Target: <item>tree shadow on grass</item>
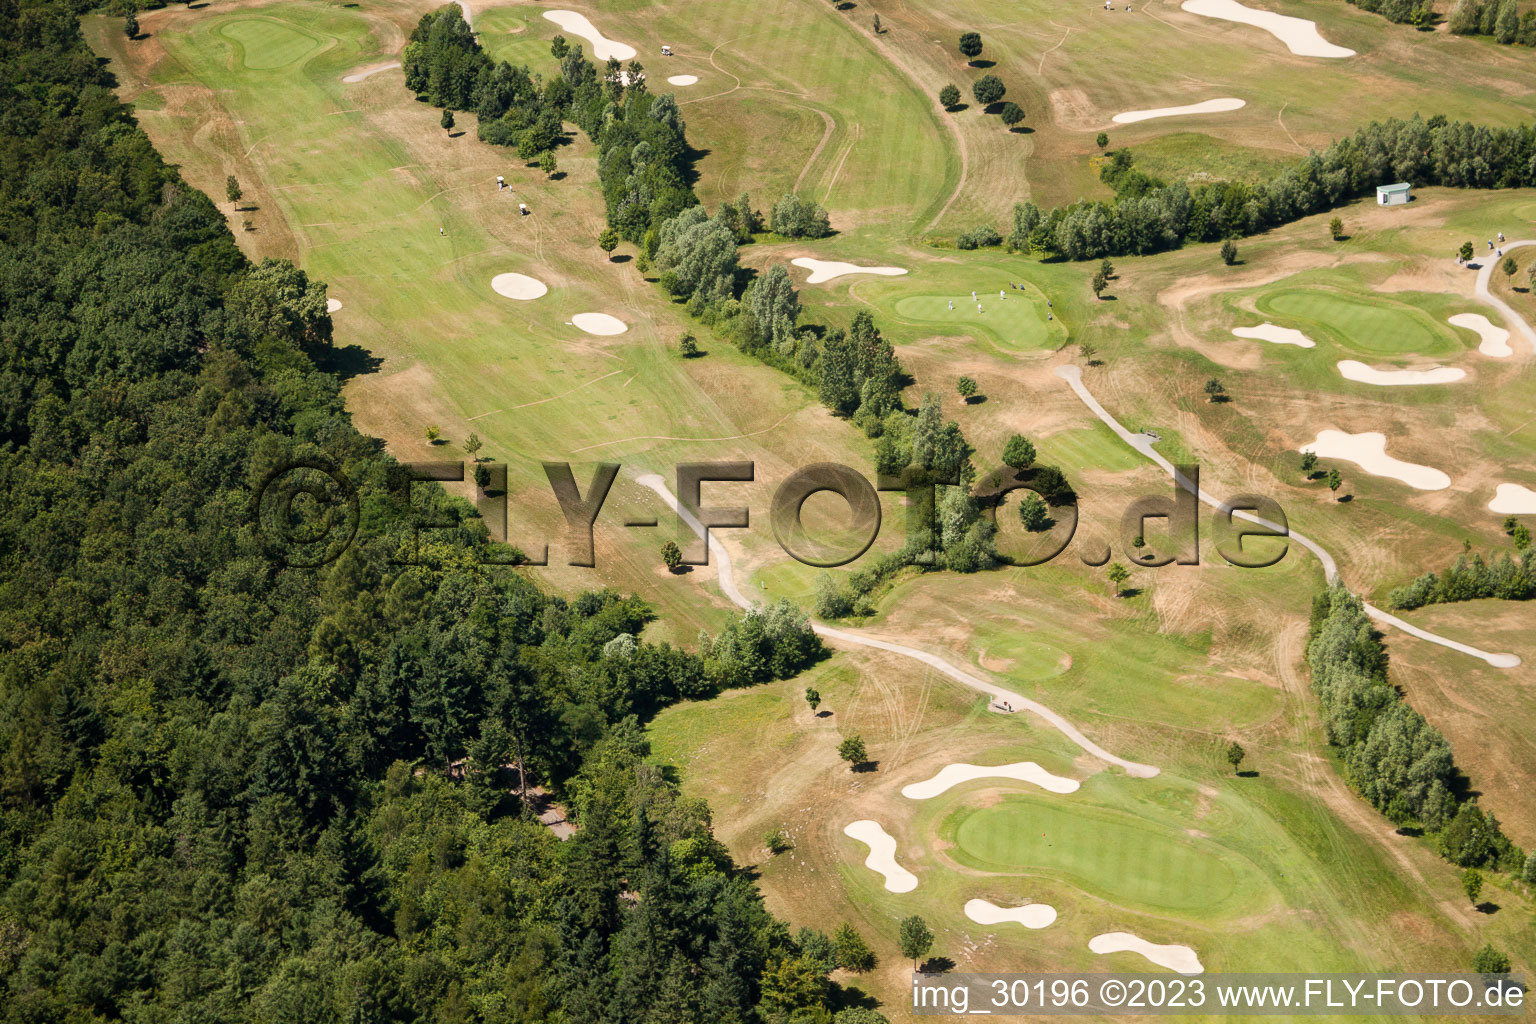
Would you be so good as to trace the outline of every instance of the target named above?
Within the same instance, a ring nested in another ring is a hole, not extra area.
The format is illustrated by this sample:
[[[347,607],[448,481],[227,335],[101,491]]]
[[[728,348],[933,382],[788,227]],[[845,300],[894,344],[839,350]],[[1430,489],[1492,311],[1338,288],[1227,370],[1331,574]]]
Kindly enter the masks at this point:
[[[1237,772],[1236,776],[1240,778],[1256,778],[1260,777],[1260,772],[1257,770],[1250,769]]]
[[[983,394],[977,394],[964,398],[964,404],[969,405],[979,405],[987,402],[987,396]]]
[[[1121,589],[1119,596],[1123,599],[1129,599],[1138,596],[1142,593],[1142,588],[1136,587],[1125,587]]]
[[[856,764],[851,767],[851,771],[862,774],[869,773],[873,773],[877,771],[880,763],[878,760],[866,760]]]
[[[1422,837],[1424,833],[1423,829],[1415,826],[1404,825],[1395,829],[1396,834],[1407,837],[1415,838]]]
[[[968,62],[970,67],[978,69],[988,69],[996,66],[996,62],[992,60],[983,58],[979,58]]]
[[[618,264],[622,264],[630,262],[633,258],[628,254],[618,254],[610,257],[610,262]]]
[[[1017,125],[1009,128],[1010,133],[1024,135],[1034,134],[1036,130],[1031,127],[1023,125]]]
[[[956,965],[952,959],[946,956],[935,956],[928,959],[920,965],[919,972],[926,974],[941,974],[953,970]]]
[[[833,716],[833,711],[823,709],[818,711],[814,714],[816,718],[824,718]]]
[[[377,372],[382,364],[383,359],[372,355],[368,350],[357,344],[322,349],[315,353],[314,360],[319,369],[335,375],[344,382],[356,377]]]
[[[681,564],[677,566],[668,568],[669,573],[675,576],[679,576],[688,574],[694,572],[694,566],[685,564]]]
[[[1491,915],[1496,913],[1501,909],[1500,905],[1490,901],[1484,901],[1475,905],[1475,909],[1479,912],[1486,915]]]

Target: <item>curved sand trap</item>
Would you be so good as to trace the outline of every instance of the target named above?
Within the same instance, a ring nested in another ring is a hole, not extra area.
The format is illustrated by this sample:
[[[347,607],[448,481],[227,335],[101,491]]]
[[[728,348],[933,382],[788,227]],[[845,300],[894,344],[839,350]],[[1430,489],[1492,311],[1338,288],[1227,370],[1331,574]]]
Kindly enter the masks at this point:
[[[1313,452],[1321,458],[1339,459],[1357,464],[1368,474],[1396,479],[1420,490],[1439,490],[1448,488],[1452,482],[1448,475],[1436,469],[1395,459],[1386,454],[1386,438],[1381,432],[1368,432],[1352,434],[1337,430],[1328,429],[1319,432],[1316,441],[1300,448],[1301,452]]]
[[[1506,358],[1512,355],[1512,349],[1509,344],[1509,331],[1494,325],[1482,314],[1462,313],[1448,317],[1448,322],[1454,326],[1471,330],[1479,335],[1480,343],[1478,351],[1482,354],[1498,358]]]
[[[1465,378],[1466,372],[1460,368],[1436,367],[1425,370],[1379,370],[1357,360],[1343,360],[1336,364],[1340,372],[1347,380],[1383,386],[1401,386],[1451,383]]]
[[[628,330],[627,325],[622,320],[604,313],[581,313],[572,317],[572,324],[588,334],[608,336],[621,334]]]
[[[401,68],[402,64],[397,61],[375,66],[361,71],[346,75],[341,79],[345,83],[354,84],[362,81],[375,74],[388,70]]]
[[[326,310],[329,315],[339,311],[343,308],[343,303],[339,300],[332,298],[328,298]]]
[[[1029,782],[1054,793],[1065,794],[1075,792],[1081,786],[1077,780],[1054,775],[1033,762],[1020,762],[992,767],[958,763],[948,765],[930,779],[908,785],[902,789],[902,795],[910,799],[919,800],[935,797],[962,783],[983,778],[1003,778]]]
[[[985,899],[972,899],[965,904],[964,911],[968,918],[980,924],[991,925],[1013,922],[1031,929],[1040,929],[1048,926],[1056,920],[1058,911],[1046,904],[1030,904],[1013,908],[999,907]]]
[[[919,883],[915,875],[899,865],[895,860],[896,842],[882,827],[878,822],[866,819],[853,822],[845,827],[844,834],[869,846],[871,851],[865,862],[866,866],[885,877],[885,889],[898,893],[911,892]]]
[[[1503,515],[1536,514],[1536,492],[1519,484],[1504,483],[1497,486],[1495,498],[1489,503],[1489,510]]]
[[[1284,344],[1307,348],[1314,348],[1316,343],[1300,331],[1281,327],[1268,322],[1254,327],[1233,328],[1232,334],[1240,338],[1261,340],[1277,344]]]
[[[494,277],[491,282],[492,289],[499,294],[509,298],[521,300],[530,300],[538,298],[547,293],[547,286],[542,282],[529,276],[517,273],[503,273]]]
[[[1173,944],[1162,945],[1151,943],[1129,932],[1112,932],[1094,936],[1088,944],[1091,951],[1101,955],[1118,952],[1134,952],[1154,963],[1182,974],[1203,974],[1203,967],[1193,949],[1185,945]]]
[[[817,260],[812,258],[802,257],[791,260],[792,265],[810,270],[811,273],[807,280],[808,284],[820,283],[850,274],[872,274],[884,276],[903,276],[909,272],[904,268],[885,266],[862,266],[846,262]]]
[[[1250,8],[1234,0],[1183,0],[1182,9],[1189,13],[1247,24],[1268,31],[1288,47],[1292,53],[1303,56],[1330,58],[1354,57],[1355,51],[1329,43],[1319,33],[1313,21]]]
[[[676,86],[690,86],[695,84],[699,81],[698,76],[683,74],[679,75],[670,76],[665,80],[670,84]]]
[[[1186,115],[1225,112],[1239,109],[1247,105],[1243,99],[1230,98],[1219,98],[1182,106],[1160,108],[1120,113],[1111,118],[1115,123],[1126,124],[1157,118]]]
[[[565,10],[546,11],[543,17],[554,22],[562,29],[588,40],[592,46],[592,56],[601,61],[616,58],[620,60],[630,60],[636,57],[636,50],[627,44],[606,38],[596,29],[587,17],[577,12]]]

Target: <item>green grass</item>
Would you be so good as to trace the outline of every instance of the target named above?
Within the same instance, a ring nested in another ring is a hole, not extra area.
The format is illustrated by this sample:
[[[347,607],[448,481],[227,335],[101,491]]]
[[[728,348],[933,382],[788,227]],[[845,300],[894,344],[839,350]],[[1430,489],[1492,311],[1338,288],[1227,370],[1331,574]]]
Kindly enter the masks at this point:
[[[1457,351],[1461,348],[1449,330],[1398,297],[1373,296],[1369,299],[1342,292],[1315,288],[1278,287],[1260,295],[1256,303],[1260,311],[1279,318],[1283,325],[1296,327],[1320,343],[1330,339],[1343,350],[1368,356],[1391,355],[1435,356]]]
[[[902,296],[890,307],[895,318],[909,323],[932,324],[951,332],[962,332],[989,335],[1003,347],[1024,349],[1044,347],[1049,337],[1043,313],[1029,298],[1015,291],[1006,290],[1001,298],[994,291],[979,291],[976,300],[971,299],[969,291],[949,295],[918,294]]]
[[[1228,916],[1255,907],[1269,887],[1253,867],[1214,845],[1158,827],[1111,808],[1091,806],[1070,797],[1019,795],[987,807],[958,807],[941,828],[943,838],[956,844],[958,859],[972,867],[990,871],[1024,871],[1061,877],[1094,896],[1151,911],[1210,917]]]
[[[237,45],[242,66],[251,70],[273,70],[286,67],[304,58],[322,45],[321,39],[286,22],[267,18],[237,18],[225,22],[218,29],[220,35]]]
[[[1328,774],[1285,630],[1299,628],[1321,573],[1298,549],[1272,570],[1235,570],[1214,560],[1201,567],[1135,571],[1136,596],[1117,600],[1075,547],[1050,567],[902,578],[882,599],[870,631],[937,651],[1045,702],[1115,753],[1161,766],[1155,781],[1098,770],[1073,743],[1029,715],[987,715],[980,696],[892,656],[840,651],[801,678],[667,710],[648,727],[655,759],[679,767],[690,794],[709,797],[719,833],[742,861],[759,864],[770,904],[795,926],[855,920],[891,963],[894,920],[923,912],[951,955],[984,933],[959,912],[969,897],[1050,901],[1064,916],[1043,933],[987,929],[988,957],[1013,969],[1096,968],[1086,938],[1114,928],[1196,946],[1209,969],[1354,969],[1463,962],[1485,933],[1524,952],[1515,904],[1470,933],[1442,905],[1456,896],[1454,871],[1424,859],[1422,881],[1323,802]],[[959,152],[929,93],[939,84],[976,77],[953,58],[948,14],[902,7],[881,40],[867,35],[868,8],[842,14],[821,3],[699,8],[621,0],[592,14],[601,30],[638,46],[658,91],[666,74],[699,74],[700,85],[679,91],[707,205],[749,189],[760,209],[794,186],[832,210],[833,238],[743,247],[752,267],[803,255],[909,267],[908,278],[849,278],[800,289],[809,322],[839,326],[869,308],[921,389],[939,389],[986,467],[1011,432],[1027,433],[1085,495],[1078,545],[1112,534],[1130,497],[1167,490],[1161,475],[1086,412],[1049,370],[1090,340],[1107,363],[1088,372],[1089,387],[1128,426],[1158,429],[1170,459],[1205,463],[1213,492],[1275,491],[1295,524],[1335,552],[1356,586],[1436,560],[1487,515],[1482,494],[1408,495],[1360,480],[1361,500],[1343,508],[1297,482],[1294,448],[1318,401],[1348,396],[1328,413],[1401,419],[1401,429],[1510,464],[1526,456],[1529,393],[1480,366],[1487,387],[1364,390],[1337,377],[1338,358],[1458,360],[1476,344],[1443,323],[1467,298],[1380,289],[1390,275],[1536,209],[1528,195],[1424,192],[1423,222],[1355,230],[1371,209],[1343,210],[1355,238],[1326,243],[1326,216],[1242,241],[1243,267],[1222,269],[1212,246],[1117,262],[1116,303],[1093,300],[1089,266],[918,244],[959,180]],[[717,503],[752,505],[754,532],[735,533],[739,572],[764,596],[810,601],[818,572],[778,553],[766,525],[768,496],[793,462],[837,460],[868,472],[868,440],[823,412],[806,389],[706,336],[707,358],[683,362],[673,352],[685,319],[629,266],[603,262],[592,244],[601,221],[589,146],[578,136],[559,151],[568,179],[552,183],[473,138],[446,139],[435,114],[385,76],[347,87],[343,73],[389,58],[379,11],[298,4],[175,16],[152,38],[168,51],[142,107],[145,126],[195,185],[221,196],[225,173],[238,172],[264,232],[289,223],[299,261],[344,301],[337,341],[367,345],[385,366],[348,384],[349,408],[401,458],[425,457],[420,426],[439,419],[452,439],[475,429],[534,497],[513,507],[555,542],[541,582],[566,591],[601,583],[641,592],[662,615],[647,634],[687,644],[730,614],[704,571],[676,578],[658,572],[657,535],[599,526],[600,575],[561,568],[560,526],[537,460],[613,458],[626,466],[604,516],[659,511],[627,478],[686,459],[756,458],[760,477]],[[1004,219],[1014,199],[1076,199],[1094,133],[1038,118],[1054,88],[1079,88],[1098,112],[1158,105],[1188,66],[1215,80],[1241,80],[1250,104],[1237,132],[1201,135],[1154,122],[1110,133],[1153,174],[1250,177],[1291,149],[1432,98],[1494,123],[1528,118],[1531,92],[1504,93],[1462,80],[1479,59],[1501,80],[1536,83],[1536,75],[1476,41],[1425,38],[1425,60],[1413,63],[1387,45],[1398,27],[1331,1],[1296,0],[1332,40],[1374,53],[1368,80],[1349,62],[1261,61],[1263,33],[1214,23],[1180,31],[1160,21],[985,0],[971,9],[1004,76],[1040,131],[1010,138],[975,109],[954,115],[970,161],[966,186],[934,233]],[[1029,759],[1087,782],[1070,798],[1012,794],[990,807],[967,786],[920,806],[893,795],[919,766]],[[475,26],[491,53],[554,74],[542,8],[508,7],[479,13]],[[840,828],[873,804],[922,884],[906,897],[886,893]],[[1217,293],[1191,309],[1192,346],[1170,335],[1166,290],[1190,278],[1257,280],[1298,249],[1344,263]],[[1313,335],[1317,350],[1260,346],[1257,364],[1216,360],[1254,350],[1227,333],[1260,314]],[[563,322],[580,309],[616,311],[634,326],[616,340],[575,335]],[[489,277],[509,269],[549,281],[545,299],[517,304],[489,293]],[[856,776],[835,760],[837,736],[864,735],[881,769]],[[532,202],[534,219],[509,218],[487,183],[501,172]],[[795,855],[759,862],[762,831],[786,823],[799,830]],[[1233,780],[1219,751],[1237,736],[1262,777]],[[901,499],[888,494],[878,552],[902,542]],[[976,376],[989,401],[962,407],[951,385],[960,372]],[[211,132],[183,97],[200,87],[224,119]],[[1229,407],[1205,405],[1198,384],[1217,374],[1236,398]],[[807,684],[821,689],[831,716],[811,721],[800,695]],[[1494,425],[1442,436],[1465,405]],[[881,975],[869,988],[895,1003],[907,979]],[[405,29],[421,10],[381,5]],[[650,55],[661,38],[680,50],[673,63]],[[985,877],[954,868],[945,856],[998,871]],[[1477,622],[1453,624],[1473,643]]]

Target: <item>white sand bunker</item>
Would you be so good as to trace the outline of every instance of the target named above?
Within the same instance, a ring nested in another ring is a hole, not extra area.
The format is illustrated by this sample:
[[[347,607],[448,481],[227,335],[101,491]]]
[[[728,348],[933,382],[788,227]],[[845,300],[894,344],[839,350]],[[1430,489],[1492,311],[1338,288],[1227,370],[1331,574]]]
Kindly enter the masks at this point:
[[[1380,431],[1351,434],[1337,430],[1327,429],[1318,433],[1316,441],[1300,448],[1301,452],[1314,452],[1320,458],[1332,458],[1354,463],[1370,474],[1395,479],[1421,490],[1441,490],[1449,487],[1452,481],[1446,473],[1433,468],[1399,460],[1386,455],[1386,438]]]
[[[341,79],[345,83],[354,84],[365,80],[373,75],[384,71],[401,68],[402,64],[398,61],[379,65],[346,75]]]
[[[1343,360],[1336,364],[1340,372],[1347,380],[1383,386],[1396,386],[1452,383],[1464,379],[1466,375],[1463,369],[1448,367],[1438,367],[1422,370],[1408,370],[1404,369],[1380,370],[1355,360]]]
[[[983,778],[1003,778],[1029,782],[1054,793],[1065,794],[1075,792],[1081,786],[1077,780],[1054,775],[1033,762],[1021,762],[998,766],[981,766],[965,763],[948,764],[932,778],[903,787],[902,796],[916,800],[928,799],[937,796],[962,783]]]
[[[1189,13],[1247,24],[1268,31],[1288,47],[1292,53],[1303,56],[1330,58],[1354,57],[1355,51],[1329,43],[1319,33],[1313,21],[1250,8],[1234,0],[1183,0],[1182,9]]]
[[[869,846],[871,852],[865,861],[866,866],[885,877],[885,889],[898,893],[911,892],[919,883],[915,875],[899,865],[895,860],[896,842],[882,827],[879,823],[872,820],[859,820],[847,825],[844,830],[846,835]]]
[[[543,17],[554,22],[562,29],[588,40],[592,45],[592,56],[603,62],[613,57],[622,60],[630,60],[636,57],[636,50],[627,44],[606,38],[593,25],[587,17],[577,12],[565,10],[547,11]]]
[[[1128,932],[1112,932],[1094,936],[1088,944],[1091,951],[1101,955],[1119,952],[1135,952],[1154,963],[1182,974],[1200,974],[1204,970],[1194,950],[1188,946],[1176,944],[1161,945],[1152,943]]]
[[[1244,100],[1230,97],[1213,99],[1189,105],[1126,112],[1115,115],[1112,120],[1116,123],[1127,124],[1157,118],[1196,114],[1225,112],[1240,109],[1246,105]]]
[[[807,280],[808,284],[820,283],[850,274],[871,274],[885,276],[902,276],[908,273],[907,269],[890,266],[862,266],[846,262],[817,260],[812,258],[802,257],[791,260],[792,265],[810,270],[811,273]]]
[[[965,904],[964,911],[968,918],[983,925],[994,925],[1004,923],[1017,923],[1029,929],[1044,929],[1057,919],[1057,911],[1049,905],[1036,903],[1012,908],[1000,907],[984,899],[972,899]]]
[[[327,302],[326,310],[329,315],[339,311],[343,308],[343,304],[340,300],[328,297]]]
[[[627,331],[627,324],[616,317],[603,313],[580,313],[572,317],[571,323],[582,331],[590,334],[608,336],[621,334]]]
[[[1254,327],[1233,328],[1232,334],[1240,338],[1261,340],[1277,344],[1284,344],[1307,348],[1315,347],[1315,342],[1298,330],[1280,327],[1268,322]]]
[[[521,300],[530,300],[538,298],[546,294],[548,289],[544,283],[535,278],[517,273],[503,273],[494,277],[491,282],[492,290],[505,297]]]
[[[1494,325],[1483,314],[1467,313],[1460,313],[1447,318],[1450,324],[1471,330],[1479,335],[1480,343],[1478,351],[1482,354],[1498,358],[1506,358],[1512,355],[1512,350],[1509,344],[1509,331]]]
[[[1496,513],[1507,515],[1536,514],[1536,492],[1519,484],[1504,483],[1497,486],[1495,498],[1489,503],[1489,509]]]
[[[690,86],[696,84],[699,80],[697,76],[685,74],[670,76],[665,80],[670,84],[676,86]]]

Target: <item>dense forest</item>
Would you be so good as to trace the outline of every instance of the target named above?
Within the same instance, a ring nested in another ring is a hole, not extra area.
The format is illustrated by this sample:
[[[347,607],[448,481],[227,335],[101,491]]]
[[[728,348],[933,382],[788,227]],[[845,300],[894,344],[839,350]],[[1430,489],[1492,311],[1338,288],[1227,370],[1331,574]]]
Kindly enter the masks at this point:
[[[1536,855],[1529,858],[1503,834],[1497,818],[1462,793],[1461,780],[1444,737],[1410,706],[1388,678],[1388,654],[1357,596],[1338,586],[1315,598],[1306,657],[1321,705],[1326,738],[1339,752],[1345,777],[1356,790],[1397,825],[1416,822],[1433,835],[1443,857],[1464,868],[1494,868],[1536,883]]]
[[[1536,186],[1536,127],[1494,128],[1435,116],[1427,120],[1417,117],[1370,123],[1272,178],[1253,184],[1229,180],[1191,187],[1183,182],[1168,184],[1122,167],[1110,182],[1118,191],[1113,202],[1083,201],[1043,212],[1031,202],[1016,205],[1008,247],[1071,260],[1151,253],[1177,248],[1188,242],[1208,242],[1255,234],[1370,194],[1377,185],[1395,182],[1470,188],[1512,188]]]
[[[771,918],[754,884],[712,836],[709,811],[648,760],[640,725],[662,705],[796,672],[823,653],[802,613],[786,604],[747,613],[689,651],[645,641],[646,605],[608,590],[563,599],[486,560],[484,527],[439,489],[402,490],[399,468],[348,421],[333,373],[324,286],[283,262],[247,263],[214,205],[161,161],[79,35],[76,8],[60,0],[0,3],[0,395],[0,1022],[37,1024],[67,1021],[432,1022],[862,1022],[884,1019],[830,980],[829,938]],[[356,540],[324,568],[303,569],[269,557],[251,499],[257,484],[289,465],[321,466],[357,489]],[[530,813],[545,794],[564,802],[577,829],[563,842]],[[461,515],[399,565],[416,522]]]

